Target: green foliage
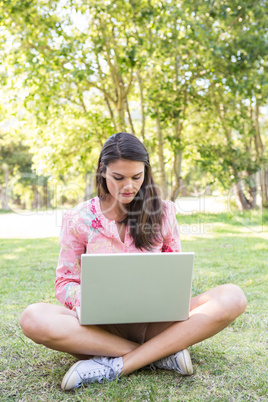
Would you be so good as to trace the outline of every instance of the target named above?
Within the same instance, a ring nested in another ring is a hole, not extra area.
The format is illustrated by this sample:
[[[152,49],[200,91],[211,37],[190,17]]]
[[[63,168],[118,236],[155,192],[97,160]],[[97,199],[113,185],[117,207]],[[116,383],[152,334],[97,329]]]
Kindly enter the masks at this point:
[[[55,180],[62,176],[80,178],[93,170],[97,154],[105,139],[116,131],[129,131],[141,137],[155,159],[162,144],[155,137],[156,120],[160,125],[164,136],[163,153],[168,172],[174,170],[173,186],[181,175],[184,179],[189,171],[188,166],[194,167],[198,155],[198,163],[226,187],[232,183],[248,177],[258,170],[267,171],[267,120],[263,108],[267,103],[267,33],[268,19],[267,0],[261,2],[245,1],[198,2],[190,0],[180,2],[138,1],[134,0],[111,2],[100,0],[93,2],[70,0],[64,2],[41,0],[26,2],[11,0],[1,2],[1,56],[4,61],[1,72],[3,88],[18,89],[12,93],[12,101],[20,104],[19,110],[24,110],[24,128],[34,160],[35,169],[51,176]],[[183,156],[182,173],[175,165],[178,152]],[[161,170],[156,162],[156,170]]]

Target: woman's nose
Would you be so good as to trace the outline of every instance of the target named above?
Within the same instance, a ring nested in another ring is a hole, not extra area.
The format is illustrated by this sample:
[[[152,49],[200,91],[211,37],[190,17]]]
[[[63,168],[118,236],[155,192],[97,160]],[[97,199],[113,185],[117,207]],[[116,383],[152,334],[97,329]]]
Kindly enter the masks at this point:
[[[126,179],[126,181],[124,183],[124,189],[128,189],[133,187],[133,184],[131,179]]]

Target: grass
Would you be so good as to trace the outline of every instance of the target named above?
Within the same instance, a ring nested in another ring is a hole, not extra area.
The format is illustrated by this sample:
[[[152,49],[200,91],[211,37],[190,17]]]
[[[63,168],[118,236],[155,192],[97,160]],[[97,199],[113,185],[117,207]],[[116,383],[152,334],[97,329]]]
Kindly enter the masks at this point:
[[[1,209],[0,207],[0,214],[8,214],[13,212],[10,208],[10,210]]]
[[[59,249],[57,239],[7,240],[0,239],[1,258],[0,263],[1,280],[0,293],[1,312],[0,319],[1,356],[0,365],[0,401],[118,401],[238,401],[243,400],[267,401],[267,376],[268,358],[267,354],[268,258],[268,232],[266,216],[262,217],[262,225],[258,216],[231,216],[227,214],[178,216],[181,226],[183,250],[196,252],[193,288],[193,294],[197,294],[211,287],[230,282],[237,284],[244,290],[248,300],[248,310],[226,329],[212,338],[190,348],[195,372],[192,377],[183,377],[171,372],[158,370],[154,371],[141,370],[117,382],[101,384],[93,384],[88,387],[65,393],[60,388],[61,379],[75,359],[67,354],[52,351],[34,343],[22,335],[18,322],[20,315],[26,306],[37,301],[55,302],[54,293],[54,278]]]

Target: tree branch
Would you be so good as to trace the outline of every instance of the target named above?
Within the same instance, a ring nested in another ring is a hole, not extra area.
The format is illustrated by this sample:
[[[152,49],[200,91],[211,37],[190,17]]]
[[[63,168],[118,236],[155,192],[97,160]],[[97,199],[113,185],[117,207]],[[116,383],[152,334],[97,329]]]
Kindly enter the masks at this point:
[[[91,87],[93,87],[97,89],[101,92],[112,102],[116,104],[116,100],[114,100],[110,94],[103,88],[92,82],[87,80],[88,85]]]
[[[123,92],[122,97],[123,99],[127,97],[128,94],[132,84],[133,76],[133,70],[131,67],[130,79],[125,91]]]

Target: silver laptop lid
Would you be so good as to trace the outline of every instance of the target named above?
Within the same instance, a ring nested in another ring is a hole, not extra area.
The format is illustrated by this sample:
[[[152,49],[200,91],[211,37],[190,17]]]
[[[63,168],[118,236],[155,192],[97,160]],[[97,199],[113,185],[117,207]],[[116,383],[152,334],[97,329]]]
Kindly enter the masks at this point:
[[[81,258],[82,265],[81,280],[81,294],[80,323],[83,325],[148,322],[177,321],[188,320],[190,303],[194,253],[119,253],[117,254],[83,254]]]

